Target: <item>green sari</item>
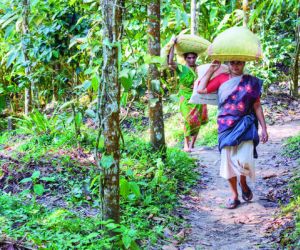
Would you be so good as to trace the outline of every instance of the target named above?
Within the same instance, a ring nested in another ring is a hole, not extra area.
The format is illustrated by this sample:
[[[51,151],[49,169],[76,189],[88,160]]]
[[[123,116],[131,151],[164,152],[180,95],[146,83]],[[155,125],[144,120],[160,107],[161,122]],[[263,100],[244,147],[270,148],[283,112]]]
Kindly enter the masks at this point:
[[[178,95],[180,99],[179,108],[180,106],[180,111],[184,121],[184,137],[191,136],[195,136],[198,134],[201,124],[207,122],[207,105],[198,104],[194,104],[188,103],[191,97],[193,90],[193,86],[194,82],[197,78],[196,73],[192,69],[185,65],[178,64],[176,72],[179,78],[179,90]]]

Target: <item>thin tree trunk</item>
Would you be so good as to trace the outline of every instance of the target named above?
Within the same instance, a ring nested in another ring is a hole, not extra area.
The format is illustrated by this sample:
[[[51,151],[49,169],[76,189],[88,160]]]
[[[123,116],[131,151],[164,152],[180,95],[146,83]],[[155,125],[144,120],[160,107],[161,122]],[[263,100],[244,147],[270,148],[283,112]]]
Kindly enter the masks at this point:
[[[149,107],[150,138],[151,144],[155,150],[165,150],[164,122],[163,120],[162,97],[161,89],[160,84],[160,72],[155,64],[149,64],[148,81]],[[160,56],[160,0],[153,0],[148,6],[148,19],[149,17],[148,26],[148,51],[151,56]]]
[[[102,201],[102,215],[104,220],[111,219],[116,223],[119,223],[120,219],[119,191],[119,169],[120,153],[119,149],[120,129],[119,119],[120,105],[120,86],[118,80],[118,48],[117,44],[120,33],[121,22],[122,18],[122,9],[119,7],[122,6],[122,1],[116,0],[102,0],[101,2],[103,22],[102,24],[103,34],[103,39],[107,39],[111,46],[109,46],[103,43],[103,57],[102,80],[99,87],[98,105],[101,111],[100,119],[102,124],[102,129],[105,142],[105,154],[102,155]],[[106,159],[113,159],[111,160],[104,160]]]
[[[29,59],[27,51],[27,47],[25,43],[25,38],[28,33],[29,33],[28,22],[29,10],[30,4],[30,0],[23,0],[23,10],[22,15],[23,19],[22,26],[22,48],[26,64],[25,71],[25,75],[27,78],[30,74],[30,70]],[[29,111],[30,113],[32,103],[31,96],[31,81],[28,86],[25,89],[25,97],[24,111],[25,115],[28,115]]]
[[[54,75],[52,79],[52,84],[53,92],[52,101],[56,102],[57,100],[58,102],[58,87],[54,77]],[[54,66],[55,73],[53,74],[57,75],[59,73],[60,69],[60,65],[58,61],[57,61]]]
[[[293,81],[292,90],[292,94],[294,97],[298,97],[299,93],[298,92],[299,84],[298,86],[299,78],[299,65],[300,47],[300,25],[297,25],[295,34],[296,36],[296,43],[295,60],[293,70]]]
[[[187,1],[185,0],[183,0],[183,5],[184,11],[188,12],[187,11]]]
[[[243,21],[243,27],[247,27],[248,23],[248,18],[249,20],[248,13],[248,0],[243,0],[243,10],[244,14]]]
[[[11,103],[11,109],[13,114],[16,114],[18,111],[19,107],[19,103],[18,94],[16,93],[14,93],[13,96]]]
[[[193,35],[197,35],[198,31],[197,22],[197,7],[196,9],[197,1],[195,0],[191,0],[191,34]]]

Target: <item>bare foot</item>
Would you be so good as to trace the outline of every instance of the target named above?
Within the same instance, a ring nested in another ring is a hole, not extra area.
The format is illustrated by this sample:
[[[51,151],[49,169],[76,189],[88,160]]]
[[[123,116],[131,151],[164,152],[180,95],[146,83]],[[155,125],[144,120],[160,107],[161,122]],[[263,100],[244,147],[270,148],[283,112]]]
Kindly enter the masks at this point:
[[[191,152],[191,149],[189,148],[184,148],[183,151],[187,152]]]

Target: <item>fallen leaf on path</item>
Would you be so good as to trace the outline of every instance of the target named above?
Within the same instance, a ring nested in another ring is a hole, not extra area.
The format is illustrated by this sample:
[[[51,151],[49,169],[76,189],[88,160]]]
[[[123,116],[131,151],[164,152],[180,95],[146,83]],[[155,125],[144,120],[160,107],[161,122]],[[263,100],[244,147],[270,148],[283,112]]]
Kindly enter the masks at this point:
[[[277,176],[276,174],[268,174],[270,175],[266,175],[261,178],[265,179],[269,179],[274,177],[278,177]]]
[[[178,249],[175,245],[171,244],[172,245],[166,245],[162,247],[162,250],[178,250]]]
[[[245,224],[249,222],[250,218],[248,216],[244,215],[239,215],[234,221],[235,223],[240,224]]]
[[[151,219],[155,216],[152,214],[151,214],[147,217],[147,219]]]
[[[264,220],[254,220],[250,221],[250,224],[260,224],[264,222]]]
[[[165,221],[165,219],[164,218],[156,217],[151,218],[156,221],[161,222]]]
[[[171,238],[173,236],[173,232],[168,228],[167,227],[163,229],[164,236],[167,238]]]
[[[190,196],[190,199],[195,202],[200,202],[201,198],[197,196]]]
[[[210,246],[212,246],[212,244],[205,242],[200,242],[201,245]]]
[[[183,229],[178,233],[176,234],[176,238],[181,239],[181,240],[185,238],[186,231],[187,230]]]

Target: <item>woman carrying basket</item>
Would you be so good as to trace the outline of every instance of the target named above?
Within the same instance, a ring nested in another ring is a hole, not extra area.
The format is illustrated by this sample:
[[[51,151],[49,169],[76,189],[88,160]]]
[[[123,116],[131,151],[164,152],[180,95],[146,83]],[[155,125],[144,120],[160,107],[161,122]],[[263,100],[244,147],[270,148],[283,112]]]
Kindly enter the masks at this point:
[[[259,143],[258,128],[258,121],[262,127],[261,139],[263,143],[268,142],[268,136],[266,124],[260,100],[262,81],[254,76],[244,74],[245,61],[229,61],[229,73],[221,74],[210,81],[209,80],[211,76],[220,66],[220,62],[214,61],[211,65],[208,71],[199,84],[198,94],[203,94],[210,93],[218,90],[219,110],[217,121],[218,125],[218,135],[219,149],[221,152],[221,160],[220,175],[229,181],[229,185],[233,196],[226,202],[226,207],[230,209],[236,208],[241,202],[238,198],[237,183],[239,178],[242,191],[242,197],[246,202],[250,201],[253,197],[252,191],[247,184],[246,177],[255,178],[254,160],[257,156],[256,147]]]
[[[180,111],[184,121],[184,151],[189,152],[193,149],[201,124],[207,122],[207,105],[198,104],[194,104],[188,103],[192,94],[194,81],[197,79],[197,69],[196,60],[198,55],[194,52],[188,52],[183,54],[186,65],[177,64],[174,60],[174,48],[177,39],[175,37],[174,43],[170,50],[168,57],[168,64],[170,68],[175,71],[179,77],[179,90],[178,94],[180,98]]]

